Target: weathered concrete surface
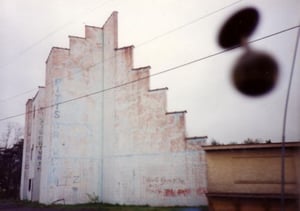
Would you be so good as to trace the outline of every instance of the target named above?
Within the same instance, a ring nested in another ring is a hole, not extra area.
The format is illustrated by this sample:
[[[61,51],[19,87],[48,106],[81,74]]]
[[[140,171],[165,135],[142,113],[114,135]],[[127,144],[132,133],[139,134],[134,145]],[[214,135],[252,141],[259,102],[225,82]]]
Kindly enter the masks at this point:
[[[39,87],[39,91],[33,99],[28,101],[26,105],[26,119],[25,132],[23,154],[22,173],[21,180],[21,184],[20,193],[21,199],[25,199],[35,201],[39,201],[40,183],[42,155],[43,138],[44,116],[45,94],[45,87]]]
[[[89,202],[89,195],[98,196],[101,202],[125,204],[174,205],[206,205],[206,199],[204,194],[206,189],[204,152],[201,147],[201,139],[185,139],[185,112],[179,112],[167,113],[166,108],[166,89],[149,90],[149,75],[150,67],[133,68],[133,46],[118,48],[117,39],[117,14],[115,11],[102,28],[86,26],[84,38],[70,36],[70,49],[52,48],[47,60],[46,75],[45,103],[48,107],[44,113],[42,165],[39,201],[47,204],[63,198],[67,204]],[[93,95],[87,95],[100,90],[107,90]],[[29,120],[26,124],[31,127]]]

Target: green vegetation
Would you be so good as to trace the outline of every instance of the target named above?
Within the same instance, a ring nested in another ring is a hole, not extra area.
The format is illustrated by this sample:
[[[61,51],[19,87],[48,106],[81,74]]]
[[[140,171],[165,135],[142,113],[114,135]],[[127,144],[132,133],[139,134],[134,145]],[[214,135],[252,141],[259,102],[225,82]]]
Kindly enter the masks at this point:
[[[98,210],[103,211],[208,211],[208,207],[196,207],[192,208],[186,207],[156,207],[144,206],[122,205],[115,205],[99,203],[89,203],[85,204],[69,205],[58,204],[48,205],[40,204],[36,202],[25,201],[15,200],[14,201],[10,200],[1,200],[0,198],[0,204],[10,204],[16,206],[14,207],[18,207],[43,208],[47,208],[44,210],[48,210],[48,208],[51,208],[51,210],[64,211],[70,210],[73,211],[94,211]]]
[[[187,207],[157,207],[143,206],[123,205],[116,205],[97,203],[88,203],[88,204],[68,205],[50,205],[50,207],[53,207],[58,208],[61,210],[74,210],[74,211],[83,209],[85,210],[87,209],[93,211],[91,210],[111,211],[179,211],[188,210]],[[201,210],[199,206],[199,210],[204,211],[209,210],[205,207],[202,207]],[[193,211],[197,211],[194,208]]]
[[[95,193],[91,194],[87,193],[87,195],[89,199],[90,203],[99,203],[99,195],[98,197]]]
[[[222,145],[232,145],[243,144],[247,145],[252,144],[264,144],[264,143],[268,144],[272,143],[271,139],[265,140],[256,138],[256,139],[247,138],[247,139],[241,142],[237,142],[233,141],[228,143],[223,143],[218,141],[213,138],[212,138],[208,144],[207,145],[217,146]]]

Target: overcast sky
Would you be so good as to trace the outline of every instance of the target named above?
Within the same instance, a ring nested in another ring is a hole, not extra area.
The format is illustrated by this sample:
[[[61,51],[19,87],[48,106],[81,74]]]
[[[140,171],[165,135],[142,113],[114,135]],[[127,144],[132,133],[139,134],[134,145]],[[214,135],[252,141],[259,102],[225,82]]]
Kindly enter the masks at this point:
[[[113,11],[118,11],[119,23],[119,47],[131,45],[135,45],[134,56],[134,63],[135,67],[151,65],[151,74],[153,74],[223,50],[217,45],[216,38],[219,30],[224,21],[232,14],[242,8],[249,6],[254,6],[259,10],[261,17],[259,25],[250,40],[256,39],[298,25],[300,21],[300,0],[243,0],[239,1],[227,0],[85,0],[0,0],[0,23],[1,29],[0,38],[0,119],[24,113],[26,100],[34,96],[38,86],[45,85],[45,62],[52,46],[64,47],[69,48],[68,35],[84,36],[84,25],[102,26]],[[282,124],[286,92],[290,73],[297,32],[297,28],[251,44],[251,48],[268,52],[276,59],[280,67],[280,78],[274,91],[262,97],[256,98],[249,98],[242,95],[233,88],[230,79],[231,69],[237,57],[243,52],[240,48],[151,78],[151,89],[168,87],[168,111],[187,110],[186,120],[187,136],[201,136],[206,135],[221,142],[228,143],[234,141],[238,142],[250,138],[270,139],[275,142],[281,140]],[[288,113],[287,140],[300,141],[300,49],[298,53],[292,87]],[[6,121],[16,121],[24,125],[24,115],[17,118],[11,118]],[[0,130],[3,125],[5,121],[0,121]]]

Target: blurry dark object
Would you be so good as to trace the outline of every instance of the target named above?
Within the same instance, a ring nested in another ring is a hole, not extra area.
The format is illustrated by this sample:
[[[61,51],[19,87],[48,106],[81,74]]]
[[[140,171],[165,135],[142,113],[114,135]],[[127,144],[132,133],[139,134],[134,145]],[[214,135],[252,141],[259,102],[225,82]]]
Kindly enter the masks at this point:
[[[274,60],[267,54],[259,52],[248,51],[242,55],[238,60],[236,64],[233,69],[232,78],[234,86],[242,93],[249,96],[257,96],[262,95],[267,93],[273,89],[276,83],[278,75],[278,67]]]
[[[226,48],[231,48],[236,46],[241,45],[245,48],[246,52],[239,58],[235,65],[233,69],[232,77],[232,81],[235,87],[242,93],[248,96],[259,96],[265,94],[269,92],[275,87],[279,73],[278,69],[278,65],[272,57],[266,53],[259,52],[251,50],[247,42],[247,38],[253,33],[258,23],[259,19],[259,15],[258,11],[254,8],[245,8],[232,16],[223,26],[220,31],[218,41],[221,47]]]
[[[258,23],[259,19],[259,14],[257,10],[253,8],[247,8],[238,12],[231,17],[223,26],[219,34],[219,44],[224,48],[228,48],[233,47],[240,44],[242,40],[250,36],[254,31]]]

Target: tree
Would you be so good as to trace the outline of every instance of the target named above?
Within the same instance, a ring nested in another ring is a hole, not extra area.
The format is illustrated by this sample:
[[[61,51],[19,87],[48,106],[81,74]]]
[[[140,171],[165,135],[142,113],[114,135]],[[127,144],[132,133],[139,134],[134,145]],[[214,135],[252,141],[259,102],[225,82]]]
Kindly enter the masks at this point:
[[[222,144],[213,138],[211,140],[211,145],[215,146],[218,145],[222,145]]]
[[[262,143],[262,141],[258,139],[251,139],[249,138],[243,141],[245,142],[242,143],[247,144],[257,144]]]
[[[1,124],[0,139],[0,194],[0,198],[18,198],[20,184],[21,174],[22,158],[23,144],[22,140],[23,132],[23,127],[19,123],[15,122],[9,122]]]
[[[14,144],[18,143],[23,136],[24,132],[24,130],[22,126],[19,123],[15,122],[7,122],[6,124],[5,122],[4,128],[2,131],[0,138],[0,148],[11,148]]]

